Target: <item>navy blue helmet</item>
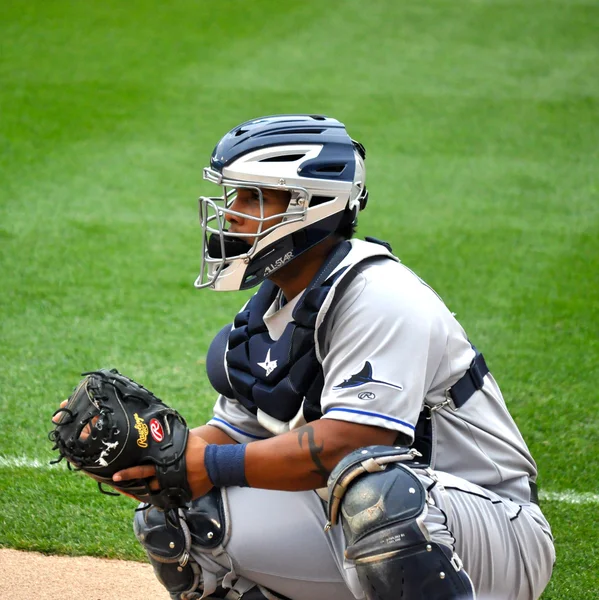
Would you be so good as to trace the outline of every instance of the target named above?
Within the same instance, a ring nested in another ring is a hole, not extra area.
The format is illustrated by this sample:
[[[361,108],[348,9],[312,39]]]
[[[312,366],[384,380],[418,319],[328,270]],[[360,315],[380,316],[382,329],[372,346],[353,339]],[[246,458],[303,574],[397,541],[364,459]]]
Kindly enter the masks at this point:
[[[358,211],[365,206],[367,198],[365,183],[364,147],[350,138],[343,124],[334,119],[318,115],[276,115],[251,120],[234,128],[219,141],[212,154],[209,167],[204,169],[204,179],[223,187],[223,195],[216,197],[200,197],[200,220],[203,233],[202,267],[195,284],[197,288],[208,287],[218,290],[237,290],[253,287],[343,226],[355,223]],[[232,232],[227,229],[227,216],[238,214],[231,208],[239,189],[253,190],[260,202],[260,215],[264,215],[262,190],[271,189],[289,191],[289,206],[275,218],[249,217],[258,222],[258,232],[252,234]]]

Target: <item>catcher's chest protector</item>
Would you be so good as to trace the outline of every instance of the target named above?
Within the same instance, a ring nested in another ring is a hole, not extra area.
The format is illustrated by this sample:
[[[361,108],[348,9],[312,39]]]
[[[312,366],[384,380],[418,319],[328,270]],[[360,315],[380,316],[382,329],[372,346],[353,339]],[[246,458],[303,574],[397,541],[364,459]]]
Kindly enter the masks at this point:
[[[258,409],[285,423],[294,418],[302,406],[306,422],[318,419],[322,414],[320,408],[320,398],[324,381],[322,367],[316,355],[315,336],[315,326],[318,314],[336,277],[334,276],[321,285],[307,290],[294,309],[292,319],[278,340],[271,339],[263,317],[274,301],[279,290],[271,281],[265,282],[243,311],[236,316],[234,326],[229,335],[226,357],[226,367],[235,398],[255,414]]]
[[[290,422],[301,410],[306,423],[322,417],[320,402],[324,381],[322,368],[317,353],[316,340],[320,338],[325,313],[331,308],[333,297],[338,297],[357,273],[355,267],[365,261],[389,255],[373,243],[370,253],[358,257],[333,273],[349,253],[351,246],[347,241],[337,247],[303,294],[293,310],[292,319],[278,340],[271,339],[263,317],[276,298],[279,288],[270,281],[264,283],[242,311],[236,317],[225,346],[217,335],[209,352],[213,356],[218,353],[221,359],[207,360],[208,376],[216,390],[227,397],[233,397],[254,414],[259,410],[283,422]],[[226,377],[216,371],[225,365]]]

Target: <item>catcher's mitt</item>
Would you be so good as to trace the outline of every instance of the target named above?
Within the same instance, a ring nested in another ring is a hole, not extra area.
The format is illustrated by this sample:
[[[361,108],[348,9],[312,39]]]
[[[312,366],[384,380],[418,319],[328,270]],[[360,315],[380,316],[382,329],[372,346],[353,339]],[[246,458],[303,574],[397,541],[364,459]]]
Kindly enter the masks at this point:
[[[57,421],[55,429],[48,435],[61,455],[54,463],[66,458],[77,470],[81,470],[98,481],[100,490],[107,493],[102,487],[103,483],[165,510],[180,507],[191,500],[191,491],[187,481],[185,450],[189,431],[185,421],[177,411],[168,407],[148,390],[115,370],[102,369],[94,372],[87,373],[63,407],[56,411]],[[139,479],[114,483],[111,476],[118,471],[141,464],[154,464],[161,490],[152,492],[146,479]]]

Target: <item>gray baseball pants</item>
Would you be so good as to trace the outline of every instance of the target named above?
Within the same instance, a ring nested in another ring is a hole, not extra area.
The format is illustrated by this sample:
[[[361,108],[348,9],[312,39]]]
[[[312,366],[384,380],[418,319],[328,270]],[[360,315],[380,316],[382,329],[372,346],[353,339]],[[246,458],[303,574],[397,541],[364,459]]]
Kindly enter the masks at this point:
[[[343,532],[340,524],[325,533],[326,516],[323,502],[316,492],[287,492],[245,488],[229,488],[227,492],[231,523],[230,539],[225,549],[227,554],[214,557],[191,551],[204,571],[208,570],[220,579],[234,568],[236,574],[294,600],[356,600],[364,597],[354,569],[344,558]],[[437,482],[430,492],[428,514],[424,522],[433,541],[455,549],[473,583],[479,600],[537,600],[549,581],[555,559],[555,552],[550,528],[537,505],[531,504],[521,506],[457,477],[436,471]],[[416,471],[427,490],[434,482],[425,471]]]

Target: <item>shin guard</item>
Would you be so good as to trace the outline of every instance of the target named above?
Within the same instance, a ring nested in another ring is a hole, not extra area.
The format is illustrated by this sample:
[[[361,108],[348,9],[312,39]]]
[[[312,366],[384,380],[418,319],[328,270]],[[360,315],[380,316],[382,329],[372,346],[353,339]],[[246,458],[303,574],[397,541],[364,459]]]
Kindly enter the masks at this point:
[[[472,585],[457,556],[451,548],[432,542],[424,523],[427,512],[427,493],[416,474],[402,463],[415,457],[407,449],[375,446],[358,450],[345,457],[334,470],[329,480],[329,520],[332,525],[340,513],[347,544],[346,557],[355,563],[359,579],[368,600],[471,600],[475,597]]]

